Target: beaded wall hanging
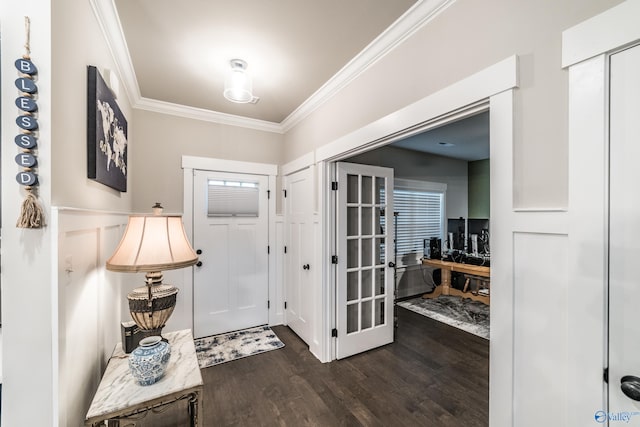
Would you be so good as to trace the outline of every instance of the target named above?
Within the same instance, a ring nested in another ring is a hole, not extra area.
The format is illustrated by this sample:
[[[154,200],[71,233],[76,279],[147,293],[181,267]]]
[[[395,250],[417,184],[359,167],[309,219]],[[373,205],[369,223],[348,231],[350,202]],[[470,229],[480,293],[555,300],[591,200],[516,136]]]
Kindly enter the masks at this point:
[[[44,212],[37,199],[37,193],[38,177],[36,172],[37,162],[38,131],[39,127],[37,116],[38,110],[37,100],[38,88],[36,84],[37,74],[37,69],[30,57],[30,19],[25,16],[25,31],[26,35],[25,48],[25,54],[15,61],[15,66],[18,71],[19,77],[14,81],[20,95],[14,101],[20,112],[16,120],[19,131],[14,140],[21,151],[15,158],[15,162],[23,169],[16,175],[17,182],[24,187],[27,194],[22,206],[20,216],[15,226],[21,228],[40,228],[44,226]]]

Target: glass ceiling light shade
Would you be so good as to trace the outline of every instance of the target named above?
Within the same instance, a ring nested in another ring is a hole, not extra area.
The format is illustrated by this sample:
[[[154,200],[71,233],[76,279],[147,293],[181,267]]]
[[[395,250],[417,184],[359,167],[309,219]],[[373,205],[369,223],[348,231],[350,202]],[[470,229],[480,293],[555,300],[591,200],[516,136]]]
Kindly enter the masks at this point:
[[[238,103],[247,103],[251,102],[253,98],[252,89],[252,82],[251,77],[246,73],[247,64],[244,60],[238,59],[233,59],[229,62],[231,67],[230,72],[225,81],[224,97],[230,101]]]
[[[198,259],[187,238],[181,216],[163,215],[161,206],[156,204],[153,215],[131,215],[124,234],[116,250],[106,263],[106,268],[111,271],[124,272],[145,272],[146,286],[134,289],[128,296],[131,317],[146,336],[159,335],[166,322],[171,315],[175,306],[178,289],[172,285],[162,284],[162,271],[187,267],[196,264]]]

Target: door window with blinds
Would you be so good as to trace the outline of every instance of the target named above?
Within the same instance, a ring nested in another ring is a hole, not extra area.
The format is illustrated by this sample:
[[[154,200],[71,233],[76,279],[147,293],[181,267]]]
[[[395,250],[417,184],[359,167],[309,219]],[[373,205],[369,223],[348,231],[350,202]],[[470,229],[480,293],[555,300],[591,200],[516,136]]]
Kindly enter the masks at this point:
[[[246,217],[259,217],[259,185],[255,182],[208,180],[207,187],[207,215],[210,217],[227,217],[231,216]]]
[[[424,240],[434,237],[442,239],[444,235],[445,219],[445,206],[446,184],[409,180],[396,179],[394,185],[394,211],[396,212],[397,230],[396,238],[397,258],[399,265],[406,265],[415,264],[423,254]]]

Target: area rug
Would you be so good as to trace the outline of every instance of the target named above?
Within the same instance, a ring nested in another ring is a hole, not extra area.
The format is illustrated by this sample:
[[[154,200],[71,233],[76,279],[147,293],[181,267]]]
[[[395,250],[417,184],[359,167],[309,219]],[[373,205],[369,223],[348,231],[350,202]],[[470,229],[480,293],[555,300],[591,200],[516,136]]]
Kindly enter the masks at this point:
[[[284,347],[284,344],[268,326],[260,326],[252,328],[208,337],[196,339],[195,344],[198,361],[201,369],[223,363],[277,349]]]
[[[489,340],[490,321],[489,320],[489,306],[477,301],[462,298],[455,296],[448,296],[442,295],[434,299],[424,299],[420,297],[400,302],[397,305],[446,324],[450,325]]]

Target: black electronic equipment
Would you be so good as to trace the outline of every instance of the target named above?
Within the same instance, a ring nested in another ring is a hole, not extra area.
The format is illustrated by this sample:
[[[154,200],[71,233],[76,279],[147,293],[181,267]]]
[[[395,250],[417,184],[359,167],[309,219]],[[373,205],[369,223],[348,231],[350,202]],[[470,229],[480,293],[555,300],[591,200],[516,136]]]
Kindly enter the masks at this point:
[[[485,266],[489,267],[490,265],[490,258],[481,256],[476,256],[465,254],[467,255],[462,255],[461,259],[459,262],[471,265],[481,266]]]
[[[483,258],[471,255],[469,255],[465,257],[464,263],[472,265],[476,265],[478,266],[483,265],[484,261],[484,259]]]
[[[144,334],[140,328],[133,321],[121,322],[122,341],[122,345],[123,351],[127,354],[131,353],[138,346],[141,339],[144,338]]]
[[[429,258],[432,259],[441,259],[442,257],[441,244],[441,239],[439,238],[431,238],[429,242],[429,247],[430,249],[429,254]]]

